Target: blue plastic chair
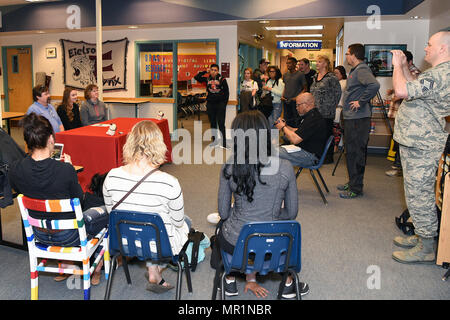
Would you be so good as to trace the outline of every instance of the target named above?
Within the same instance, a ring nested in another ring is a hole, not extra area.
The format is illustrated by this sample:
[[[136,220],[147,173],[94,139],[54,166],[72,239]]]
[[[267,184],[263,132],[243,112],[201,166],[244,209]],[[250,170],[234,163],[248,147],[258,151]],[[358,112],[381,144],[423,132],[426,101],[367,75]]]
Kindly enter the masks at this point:
[[[127,280],[128,284],[131,285],[131,280],[128,267],[127,262],[125,257],[136,257],[142,261],[150,260],[156,263],[171,263],[178,266],[178,271],[176,289],[176,299],[180,300],[183,268],[181,264],[182,261],[188,261],[186,254],[183,250],[179,255],[173,255],[167,232],[163,220],[158,214],[119,210],[113,210],[110,214],[110,235],[109,250],[113,256],[111,266],[110,274],[107,285],[104,300],[109,299],[112,281],[116,267],[118,257],[122,255],[122,262]],[[188,287],[188,291],[192,294],[192,288],[189,267],[185,267]],[[183,264],[189,265],[187,262]]]
[[[286,279],[289,273],[294,277],[297,296],[297,300],[301,300],[298,275],[301,269],[301,225],[296,221],[286,220],[282,221],[277,221],[246,223],[243,227],[238,238],[238,239],[232,256],[221,249],[222,263],[216,270],[212,299],[215,300],[217,295],[217,289],[220,281],[221,297],[225,301],[225,292],[224,288],[225,276],[232,272],[238,272],[246,274],[257,272],[261,275],[265,275],[271,272],[282,273],[282,278],[279,289],[277,298],[280,299],[285,286]],[[218,241],[215,242],[219,245]]]
[[[329,204],[328,203],[320,186],[314,174],[314,170],[317,171],[319,177],[327,193],[329,193],[329,190],[321,174],[319,169],[322,167],[325,157],[329,149],[334,138],[334,136],[330,136],[327,141],[325,148],[321,157],[319,161],[316,165],[311,166],[299,167],[299,168],[296,174],[296,178],[299,176],[303,168],[309,169],[314,182],[322,198],[325,205]]]

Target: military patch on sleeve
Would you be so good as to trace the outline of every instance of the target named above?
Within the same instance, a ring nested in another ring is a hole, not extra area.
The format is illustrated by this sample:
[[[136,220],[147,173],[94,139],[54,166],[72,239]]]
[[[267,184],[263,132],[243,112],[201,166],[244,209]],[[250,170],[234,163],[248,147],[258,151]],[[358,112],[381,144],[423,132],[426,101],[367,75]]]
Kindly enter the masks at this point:
[[[434,85],[434,80],[430,79],[421,79],[420,82],[422,89],[422,93],[425,93],[433,89]]]

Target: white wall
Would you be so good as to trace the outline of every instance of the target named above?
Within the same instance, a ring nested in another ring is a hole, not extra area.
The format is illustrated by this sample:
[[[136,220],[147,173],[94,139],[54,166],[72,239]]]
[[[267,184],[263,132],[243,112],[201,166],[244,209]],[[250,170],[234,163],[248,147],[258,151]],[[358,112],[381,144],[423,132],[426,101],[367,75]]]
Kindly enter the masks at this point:
[[[237,84],[237,58],[238,54],[237,25],[207,26],[196,26],[169,28],[127,29],[103,31],[103,41],[120,39],[126,37],[130,40],[127,53],[127,90],[111,91],[104,93],[104,97],[135,97],[135,41],[182,40],[205,39],[219,39],[218,47],[219,65],[223,62],[230,62],[230,77],[227,81],[230,89],[230,100],[236,100]],[[32,45],[33,73],[42,71],[51,76],[50,94],[56,96],[62,96],[64,88],[63,79],[63,69],[60,39],[67,39],[75,41],[96,42],[96,31],[73,32],[19,35],[8,35],[0,37],[0,46]],[[169,120],[170,129],[172,133],[173,127],[173,114],[172,105],[168,105],[163,108],[166,116]],[[46,47],[57,47],[57,59],[46,59],[45,52]],[[153,114],[156,110],[146,110],[154,104],[143,104],[141,115]],[[0,91],[4,95],[3,82],[3,72],[0,78]],[[233,106],[228,106],[227,116],[233,116]],[[162,104],[157,104],[158,109],[162,108]],[[227,119],[227,125],[232,121]]]
[[[423,20],[396,20],[392,21],[382,18],[381,23],[381,28],[371,30],[367,28],[366,20],[365,18],[358,21],[346,21],[344,24],[344,52],[346,52],[349,45],[354,43],[371,44],[407,44],[407,50],[412,52],[414,64],[422,71],[430,67],[424,60],[425,54],[424,49],[427,43],[429,35],[429,29],[430,21],[425,19]],[[377,79],[381,84],[380,93],[384,97],[387,89],[392,87],[392,77],[378,77]],[[344,65],[349,72],[350,68],[345,61]]]

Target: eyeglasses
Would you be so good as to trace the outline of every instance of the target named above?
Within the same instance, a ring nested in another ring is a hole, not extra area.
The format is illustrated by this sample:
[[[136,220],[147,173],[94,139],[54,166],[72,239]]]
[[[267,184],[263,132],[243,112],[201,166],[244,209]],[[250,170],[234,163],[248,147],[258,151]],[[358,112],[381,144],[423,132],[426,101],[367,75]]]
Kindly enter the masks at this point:
[[[296,104],[297,108],[298,107],[304,104],[308,104],[305,102],[301,103]]]
[[[269,73],[275,73],[277,71],[273,70],[270,70]]]

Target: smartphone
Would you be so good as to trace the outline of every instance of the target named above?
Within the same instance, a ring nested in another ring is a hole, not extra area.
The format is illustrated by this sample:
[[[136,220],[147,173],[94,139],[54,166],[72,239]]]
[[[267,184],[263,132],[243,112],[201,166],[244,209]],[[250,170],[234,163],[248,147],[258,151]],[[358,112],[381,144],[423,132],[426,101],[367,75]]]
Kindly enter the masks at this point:
[[[51,156],[51,158],[57,160],[57,161],[61,160],[61,158],[63,154],[63,150],[64,144],[59,143],[55,143],[53,152]]]

